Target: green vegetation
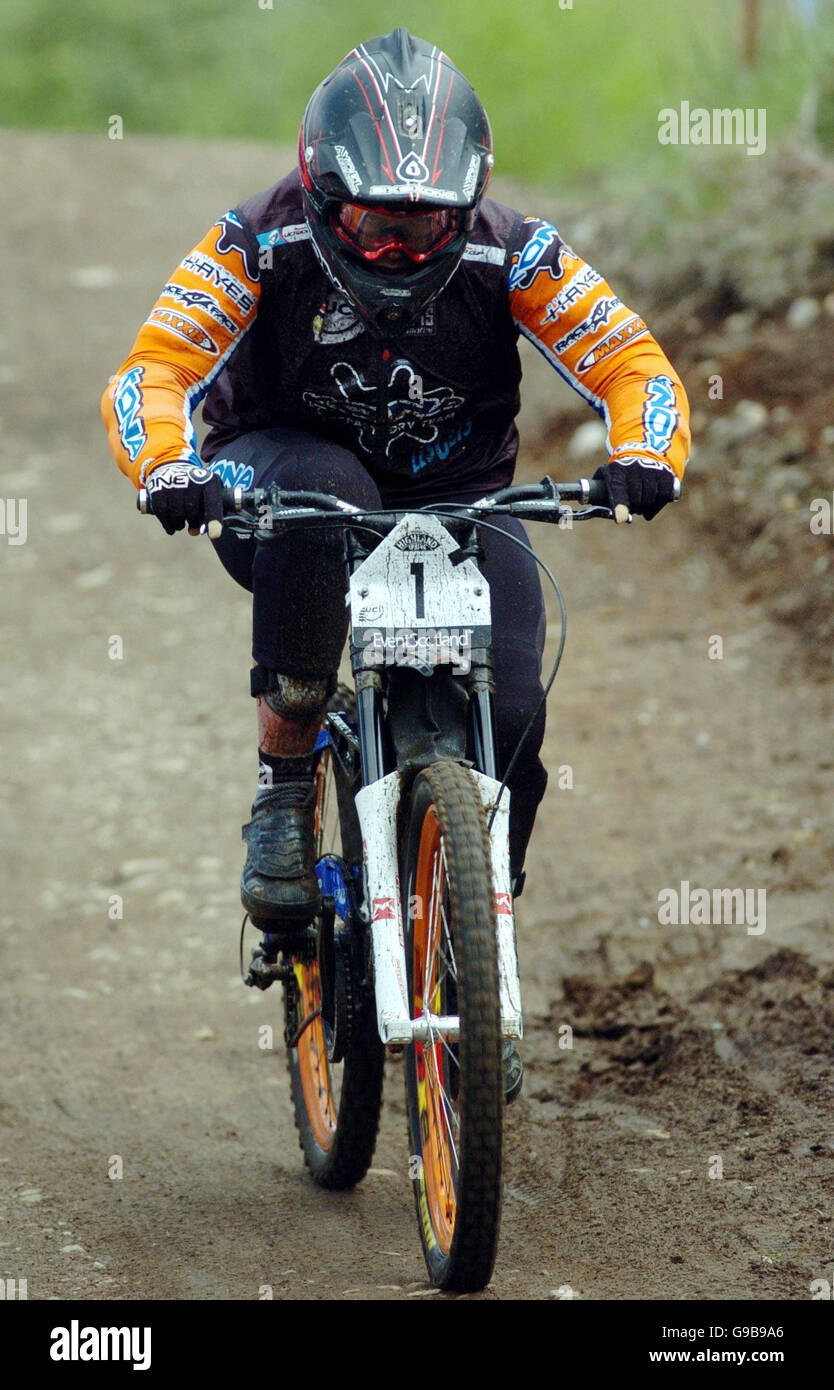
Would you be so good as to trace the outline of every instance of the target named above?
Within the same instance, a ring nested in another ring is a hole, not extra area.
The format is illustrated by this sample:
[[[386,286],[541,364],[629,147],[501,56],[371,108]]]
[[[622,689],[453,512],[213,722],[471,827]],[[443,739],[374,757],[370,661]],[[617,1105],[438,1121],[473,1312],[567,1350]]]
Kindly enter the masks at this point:
[[[659,167],[671,156],[657,142],[657,110],[688,100],[695,106],[766,106],[769,138],[794,122],[815,71],[823,70],[824,43],[800,27],[789,0],[770,0],[761,6],[758,61],[752,74],[740,64],[741,0],[572,0],[528,0],[523,4],[492,0],[284,0],[234,0],[4,0],[0,15],[0,124],[105,131],[110,114],[121,114],[126,130],[206,137],[232,136],[293,142],[309,91],[355,42],[402,24],[445,48],[479,90],[494,125],[498,168],[537,184],[578,183],[597,172]],[[830,5],[825,24],[832,29]]]

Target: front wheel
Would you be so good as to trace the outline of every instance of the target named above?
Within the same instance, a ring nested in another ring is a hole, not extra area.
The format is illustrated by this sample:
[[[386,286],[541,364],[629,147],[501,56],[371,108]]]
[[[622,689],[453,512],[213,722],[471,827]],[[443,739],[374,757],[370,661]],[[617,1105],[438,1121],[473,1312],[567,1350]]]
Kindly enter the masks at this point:
[[[491,1275],[496,1253],[501,1207],[502,1132],[504,1107],[499,984],[490,849],[483,807],[475,783],[465,767],[443,761],[426,768],[414,782],[404,840],[403,875],[409,996],[412,1018],[422,1021],[426,1038],[407,1047],[405,1072],[411,1158],[410,1166],[423,1249],[432,1284],[445,1289],[475,1291],[484,1288]],[[449,1038],[438,1028],[438,1018],[459,1016],[459,1038]]]

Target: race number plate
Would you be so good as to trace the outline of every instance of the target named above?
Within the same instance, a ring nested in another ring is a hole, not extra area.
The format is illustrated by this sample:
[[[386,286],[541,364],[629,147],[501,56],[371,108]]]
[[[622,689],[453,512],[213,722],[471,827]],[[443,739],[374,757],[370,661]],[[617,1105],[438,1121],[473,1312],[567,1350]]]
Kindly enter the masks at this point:
[[[440,664],[450,664],[457,673],[464,674],[470,669],[472,649],[489,643],[491,627],[489,586],[471,558],[454,565],[450,557],[459,547],[440,519],[426,514],[408,514],[351,576],[348,598],[351,612],[353,650],[364,648],[365,666],[404,665],[427,671]]]

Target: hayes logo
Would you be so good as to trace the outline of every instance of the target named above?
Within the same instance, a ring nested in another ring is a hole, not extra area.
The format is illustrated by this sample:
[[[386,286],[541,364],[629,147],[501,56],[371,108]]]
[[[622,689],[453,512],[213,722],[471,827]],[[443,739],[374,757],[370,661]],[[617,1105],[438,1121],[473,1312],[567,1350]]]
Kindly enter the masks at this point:
[[[396,548],[404,552],[429,551],[437,549],[439,545],[438,540],[430,534],[416,530],[405,532],[395,543]]]

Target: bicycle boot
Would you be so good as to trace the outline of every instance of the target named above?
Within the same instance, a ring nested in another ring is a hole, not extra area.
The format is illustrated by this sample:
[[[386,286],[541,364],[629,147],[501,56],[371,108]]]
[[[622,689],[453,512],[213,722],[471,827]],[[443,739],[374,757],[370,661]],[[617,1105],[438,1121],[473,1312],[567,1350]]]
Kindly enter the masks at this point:
[[[320,910],[320,891],[315,869],[314,819],[315,811],[315,783],[308,780],[288,780],[258,790],[252,809],[252,819],[241,831],[249,849],[241,878],[241,902],[256,926],[279,936],[295,936],[310,923]]]
[[[503,1059],[505,1094],[505,1102],[509,1104],[516,1099],[521,1092],[523,1081],[523,1063],[514,1039],[506,1039],[503,1048]]]

